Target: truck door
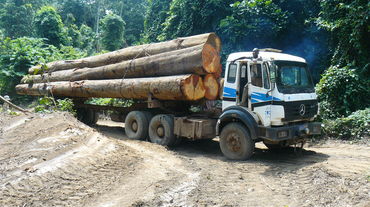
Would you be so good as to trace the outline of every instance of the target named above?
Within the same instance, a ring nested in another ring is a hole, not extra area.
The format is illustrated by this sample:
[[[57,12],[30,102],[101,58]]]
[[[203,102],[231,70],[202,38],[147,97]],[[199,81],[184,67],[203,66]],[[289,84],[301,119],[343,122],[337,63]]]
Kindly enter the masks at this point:
[[[250,97],[248,101],[248,107],[253,111],[258,114],[264,126],[269,126],[271,118],[271,105],[272,97],[269,93],[271,86],[269,76],[268,64],[265,62],[248,62],[249,67],[248,78],[249,83],[250,83],[248,88]]]
[[[237,76],[238,72],[239,64],[240,63],[228,62],[226,68],[224,84],[223,96],[222,107],[224,109],[230,106],[236,105],[237,93],[237,87],[239,80]]]
[[[247,62],[240,62],[239,65],[240,65],[239,76],[239,81],[238,88],[239,86],[238,92],[239,90],[238,103],[239,103],[243,102],[243,98],[244,88],[247,83],[248,85],[248,74],[247,70],[248,66]],[[246,92],[248,92],[247,90]],[[247,95],[249,94],[245,94]],[[245,96],[247,97],[249,96]]]

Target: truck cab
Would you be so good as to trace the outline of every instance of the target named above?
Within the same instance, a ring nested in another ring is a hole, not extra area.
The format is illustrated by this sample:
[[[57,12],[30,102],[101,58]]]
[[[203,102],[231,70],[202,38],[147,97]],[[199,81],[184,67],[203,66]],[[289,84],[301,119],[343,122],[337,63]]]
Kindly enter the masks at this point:
[[[231,159],[247,159],[252,155],[254,148],[254,143],[258,141],[263,141],[267,147],[271,149],[280,148],[299,143],[304,143],[306,139],[321,132],[321,124],[313,121],[318,111],[318,103],[310,73],[305,59],[295,56],[283,53],[274,49],[254,49],[253,52],[242,52],[230,54],[226,62],[222,106],[222,113],[219,118],[217,124],[217,132],[220,138],[220,147],[225,156]]]

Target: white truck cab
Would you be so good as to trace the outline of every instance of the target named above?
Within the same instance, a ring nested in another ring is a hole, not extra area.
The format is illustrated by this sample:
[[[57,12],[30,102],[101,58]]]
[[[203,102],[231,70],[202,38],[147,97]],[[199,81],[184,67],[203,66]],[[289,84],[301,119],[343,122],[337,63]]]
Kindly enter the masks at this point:
[[[244,140],[238,137],[248,136],[254,149],[254,142],[259,141],[263,141],[267,147],[272,148],[280,147],[299,142],[303,142],[309,135],[320,134],[321,128],[321,124],[312,122],[318,111],[318,104],[312,80],[305,59],[295,56],[281,53],[280,51],[273,49],[264,49],[262,50],[254,49],[253,52],[242,52],[230,54],[226,62],[222,107],[223,111],[218,121],[218,133],[220,136],[220,143],[221,149],[226,156],[232,159],[245,159],[251,156],[251,149],[241,150]]]

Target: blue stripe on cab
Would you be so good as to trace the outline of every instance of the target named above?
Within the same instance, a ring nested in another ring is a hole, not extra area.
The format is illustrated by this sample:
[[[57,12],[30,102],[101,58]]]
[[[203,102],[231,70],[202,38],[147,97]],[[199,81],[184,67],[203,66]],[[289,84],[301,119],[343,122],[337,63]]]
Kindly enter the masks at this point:
[[[231,88],[227,87],[224,87],[223,94],[224,97],[231,98],[236,98],[236,89]]]
[[[271,101],[281,101],[281,99],[271,96],[266,97],[266,95],[265,93],[253,92],[251,96],[251,102],[254,103],[264,102]],[[228,98],[236,98],[236,89],[227,87],[224,87],[223,93],[223,97]]]
[[[254,99],[256,102],[253,103],[263,102],[272,101],[272,100],[277,101],[281,101],[281,99],[271,96],[266,97],[266,94],[262,93],[254,92],[254,94],[253,92],[251,96],[252,100],[252,104]]]

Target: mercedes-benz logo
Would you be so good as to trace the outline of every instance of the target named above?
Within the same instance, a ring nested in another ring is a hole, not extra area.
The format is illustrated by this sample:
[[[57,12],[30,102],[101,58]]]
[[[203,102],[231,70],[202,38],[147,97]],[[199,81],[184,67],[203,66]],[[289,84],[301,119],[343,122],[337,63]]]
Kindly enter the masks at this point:
[[[305,106],[304,104],[301,104],[299,108],[299,114],[302,116],[304,116],[306,111]]]

